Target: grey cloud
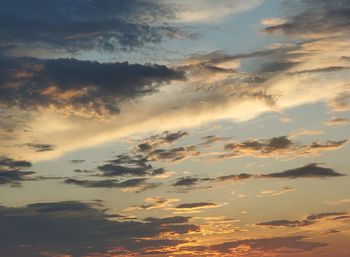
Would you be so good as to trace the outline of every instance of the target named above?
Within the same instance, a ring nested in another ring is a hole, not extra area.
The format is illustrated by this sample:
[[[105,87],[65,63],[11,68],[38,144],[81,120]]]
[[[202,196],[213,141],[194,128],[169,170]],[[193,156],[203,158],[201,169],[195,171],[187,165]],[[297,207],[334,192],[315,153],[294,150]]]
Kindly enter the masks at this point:
[[[150,250],[157,250],[169,245],[177,245],[187,241],[181,240],[164,240],[156,238],[162,233],[186,234],[192,231],[198,231],[198,227],[187,222],[189,218],[174,217],[170,217],[159,220],[154,218],[149,218],[144,221],[113,221],[109,219],[115,215],[108,214],[100,205],[77,202],[59,202],[55,203],[38,203],[16,208],[0,206],[0,224],[3,233],[0,236],[0,255],[5,256],[30,257],[62,255],[70,255],[76,257],[81,257],[95,254],[102,255],[114,249],[119,249],[123,253],[144,254]]]
[[[181,177],[183,178],[179,178],[173,185],[174,186],[191,186],[196,185],[199,181],[200,183],[200,179],[192,177]]]
[[[136,150],[140,152],[149,152],[158,148],[162,146],[167,146],[182,138],[187,135],[189,134],[185,131],[181,131],[173,132],[166,131],[161,134],[155,135],[154,135],[148,138],[141,140],[141,141],[138,145]]]
[[[283,249],[283,253],[290,253],[310,251],[322,247],[327,246],[327,244],[323,243],[314,242],[306,241],[306,237],[302,236],[293,236],[289,237],[279,237],[259,239],[250,239],[227,242],[220,244],[211,246],[210,249],[214,250],[221,253],[231,253],[232,249],[237,248],[244,245],[250,247],[251,251],[274,252],[278,252]]]
[[[163,161],[168,160],[174,162],[178,161],[183,160],[189,157],[197,156],[201,153],[200,152],[196,150],[196,146],[189,146],[185,147],[180,147],[168,149],[158,149],[154,150],[149,153],[148,152],[147,159],[148,159],[152,161]]]
[[[16,106],[25,109],[36,109],[40,107],[54,106],[59,109],[72,109],[66,111],[82,115],[93,115],[114,114],[119,112],[118,104],[127,99],[131,99],[155,92],[160,85],[175,80],[183,78],[183,73],[169,68],[163,65],[119,63],[101,63],[89,61],[82,61],[74,59],[66,59],[44,60],[33,58],[22,58],[0,57],[1,76],[0,81],[0,103],[8,107]]]
[[[27,144],[28,147],[37,152],[42,152],[51,151],[55,149],[55,146],[51,144],[36,144],[31,143]]]
[[[44,0],[30,0],[25,2],[17,0],[5,0],[1,2],[0,21],[0,40],[4,45],[28,49],[36,47],[43,49],[65,50],[71,52],[87,50],[101,50],[105,51],[128,50],[161,42],[165,38],[175,38],[181,35],[191,36],[177,27],[168,25],[165,20],[176,17],[172,5],[164,5],[160,1],[128,0],[121,0],[117,1],[107,0],[102,2],[97,0],[88,1],[84,0],[68,0],[47,5]]]
[[[20,186],[22,181],[28,180],[31,178],[27,176],[29,176],[35,174],[35,172],[31,171],[23,171],[23,169],[25,170],[31,167],[33,165],[29,162],[24,160],[15,160],[11,158],[9,158],[5,156],[0,156],[0,186],[3,185],[9,185],[17,187]]]
[[[109,163],[99,166],[98,165],[98,170],[102,172],[102,175],[106,177],[119,176],[155,176],[163,174],[166,171],[162,168],[154,168],[149,162],[147,158],[141,155],[132,156],[126,155],[118,155],[115,159],[107,161]]]
[[[293,141],[286,136],[282,136],[269,139],[253,140],[245,140],[240,142],[236,142],[230,143],[225,145],[225,150],[232,152],[228,154],[221,154],[216,158],[235,158],[245,156],[264,157],[276,157],[283,156],[293,158],[297,156],[306,156],[319,155],[323,151],[329,151],[338,149],[348,142],[345,140],[335,141],[329,140],[323,143],[318,141],[315,141],[308,145],[306,144],[302,144]]]
[[[205,202],[199,202],[197,203],[187,203],[178,205],[174,208],[179,209],[194,209],[210,207],[216,207],[219,205],[215,203]]]
[[[265,222],[257,223],[256,225],[260,226],[277,227],[303,227],[312,225],[318,222],[323,219],[328,218],[335,218],[343,216],[343,215],[347,213],[341,212],[335,212],[331,213],[326,213],[314,214],[310,215],[303,220],[277,220]]]
[[[348,1],[340,0],[329,1],[325,0],[297,0],[299,1],[285,2],[287,6],[292,7],[287,10],[295,10],[285,23],[266,27],[263,31],[270,33],[281,33],[289,35],[323,35],[323,36],[339,34],[348,34],[350,26],[350,5]]]
[[[339,173],[330,168],[319,167],[317,163],[313,163],[302,167],[288,170],[282,172],[276,173],[264,174],[260,176],[263,178],[288,178],[292,179],[299,178],[320,178],[333,177],[337,177],[344,176],[344,174]]]
[[[103,180],[82,180],[74,179],[70,178],[72,179],[66,179],[63,183],[68,184],[75,185],[88,188],[121,188],[132,189],[132,191],[139,192],[144,191],[149,189],[153,189],[159,186],[161,184],[157,183],[149,183],[147,182],[148,178],[142,178],[130,179],[120,182],[117,180],[109,180],[111,179]]]

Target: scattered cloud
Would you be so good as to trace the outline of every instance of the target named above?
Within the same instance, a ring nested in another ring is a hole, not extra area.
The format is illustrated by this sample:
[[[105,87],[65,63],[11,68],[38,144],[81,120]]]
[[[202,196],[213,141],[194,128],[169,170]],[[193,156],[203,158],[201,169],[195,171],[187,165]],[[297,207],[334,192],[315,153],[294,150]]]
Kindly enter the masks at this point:
[[[259,226],[276,227],[302,227],[314,225],[314,224],[319,222],[324,219],[337,219],[338,217],[342,217],[348,213],[342,212],[333,212],[331,213],[327,213],[313,214],[306,217],[305,219],[301,220],[277,220],[259,223],[255,224]],[[347,217],[350,218],[350,216]]]
[[[341,118],[337,117],[339,118],[333,118],[325,123],[329,126],[345,126],[350,125],[350,119],[345,118]]]
[[[247,156],[251,156],[259,158],[282,157],[295,158],[299,156],[308,156],[319,155],[323,151],[329,151],[336,150],[343,146],[348,140],[334,141],[329,140],[323,143],[318,141],[315,141],[308,145],[294,142],[286,136],[279,137],[275,137],[270,139],[254,140],[245,140],[240,142],[236,142],[230,143],[225,145],[225,150],[232,152],[228,154],[222,154],[216,157],[219,159],[226,158],[235,158]]]
[[[159,186],[161,184],[157,183],[151,183],[145,182],[149,179],[145,178],[140,178],[130,179],[120,182],[117,180],[113,180],[109,179],[105,180],[82,180],[74,179],[70,178],[72,179],[66,179],[63,183],[68,184],[80,186],[88,188],[120,188],[124,191],[131,192],[141,192],[149,189],[153,189]]]
[[[32,171],[24,171],[27,169],[31,167],[33,165],[29,162],[24,160],[15,160],[4,156],[0,156],[0,186],[3,185],[9,185],[14,187],[18,187],[20,186],[22,181],[28,180],[31,178],[27,177],[36,173]]]

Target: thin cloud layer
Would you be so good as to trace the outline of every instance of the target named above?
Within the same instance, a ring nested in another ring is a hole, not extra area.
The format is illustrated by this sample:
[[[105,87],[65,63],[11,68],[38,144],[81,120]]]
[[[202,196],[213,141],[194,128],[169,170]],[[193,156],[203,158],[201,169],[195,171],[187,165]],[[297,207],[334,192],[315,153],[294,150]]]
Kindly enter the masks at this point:
[[[314,225],[324,219],[332,219],[334,220],[341,216],[342,218],[348,213],[344,212],[334,212],[332,213],[327,213],[313,214],[306,217],[305,219],[301,220],[277,220],[265,222],[257,223],[256,225],[260,226],[273,227],[302,227]],[[350,218],[350,215],[346,217]]]

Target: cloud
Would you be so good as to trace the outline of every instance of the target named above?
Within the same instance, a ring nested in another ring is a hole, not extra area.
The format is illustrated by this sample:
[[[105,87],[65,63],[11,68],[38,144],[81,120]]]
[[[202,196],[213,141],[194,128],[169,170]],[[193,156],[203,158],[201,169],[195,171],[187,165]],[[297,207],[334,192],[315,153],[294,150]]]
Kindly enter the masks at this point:
[[[257,251],[263,253],[272,252],[279,253],[282,249],[284,253],[288,253],[303,252],[310,251],[321,247],[328,246],[324,243],[305,241],[306,237],[302,236],[291,236],[289,237],[280,237],[257,239],[248,239],[229,242],[221,243],[223,244],[214,245],[210,247],[213,250],[223,254],[236,254],[240,257],[240,249],[247,248],[248,252]]]
[[[343,217],[343,216],[348,213],[340,212],[334,212],[330,213],[326,213],[314,214],[307,216],[305,219],[301,220],[277,220],[265,222],[257,223],[256,225],[260,226],[275,227],[302,227],[314,225],[314,224],[319,222],[324,219],[331,219],[329,218],[335,219],[338,217]]]
[[[265,174],[261,175],[262,178],[287,178],[291,179],[302,178],[320,178],[333,177],[337,177],[344,176],[344,174],[339,173],[330,168],[319,167],[317,163],[313,163],[302,167],[288,170],[282,172]]]
[[[165,209],[172,206],[173,204],[174,203],[180,201],[180,199],[174,198],[169,198],[171,199],[159,197],[148,197],[150,198],[146,198],[145,201],[148,204],[139,205],[135,205],[126,209],[125,211],[147,210],[160,209]]]
[[[279,157],[283,157],[294,158],[298,156],[308,156],[319,155],[323,151],[331,151],[336,150],[343,146],[348,140],[334,141],[329,140],[323,143],[315,141],[308,145],[298,143],[293,141],[286,136],[282,136],[280,137],[275,137],[270,139],[254,140],[245,140],[240,142],[236,142],[230,143],[225,145],[225,150],[232,152],[228,154],[221,154],[216,158],[235,158],[247,156],[251,156],[259,158]]]
[[[98,165],[98,170],[102,172],[102,176],[108,177],[119,176],[158,176],[164,174],[166,171],[162,168],[154,168],[149,162],[147,158],[141,155],[131,156],[123,154],[124,155],[118,155],[115,159],[107,161],[109,163],[99,166]]]
[[[333,118],[325,123],[328,125],[331,126],[343,126],[350,125],[350,119],[345,118],[341,118],[337,117],[339,118]]]
[[[284,194],[288,192],[296,191],[295,190],[295,189],[288,187],[283,187],[282,189],[278,190],[265,190],[261,191],[259,195],[257,196],[260,197],[268,197],[266,196],[272,197]]]
[[[273,173],[249,174],[250,173],[233,174],[215,177],[206,177],[202,178],[190,177],[183,177],[178,179],[172,186],[177,188],[180,190],[177,192],[188,192],[188,191],[200,188],[210,188],[214,185],[219,185],[223,183],[237,183],[248,180],[253,179],[287,179],[310,178],[332,178],[345,176],[345,174],[340,173],[330,168],[319,167],[317,163],[312,163],[304,166],[280,172]],[[267,195],[272,196],[278,195],[286,192],[293,191],[293,189],[286,187],[279,191],[270,190],[264,191],[258,196],[263,196]],[[203,183],[207,184],[204,186],[199,186]]]
[[[1,2],[1,32],[0,41],[4,44],[29,51],[30,47],[39,49],[74,52],[88,50],[102,50],[106,51],[123,50],[128,50],[160,42],[166,38],[174,38],[187,33],[176,27],[170,25],[165,21],[176,18],[172,6],[163,4],[159,1],[145,1],[141,0],[125,1],[106,1],[102,3],[97,0],[87,1],[81,0],[45,5],[45,1],[30,1],[25,3],[17,0],[12,1],[6,0]]]
[[[242,2],[241,1],[221,0],[214,1],[212,0],[194,0],[190,1],[182,0],[166,0],[163,2],[174,4],[177,9],[176,15],[178,20],[181,22],[189,22],[193,23],[204,22],[213,22],[224,18],[230,15],[246,11],[258,6],[264,2],[261,0],[250,0]]]
[[[117,255],[119,250],[121,253],[137,253],[141,255],[151,250],[158,250],[169,246],[175,246],[185,242],[185,240],[170,239],[165,240],[159,237],[163,233],[168,233],[174,235],[184,235],[193,231],[198,231],[198,227],[188,223],[188,218],[176,217],[169,217],[161,219],[157,219],[149,218],[143,221],[119,221],[111,220],[114,215],[109,214],[94,204],[90,204],[78,202],[58,202],[54,203],[38,203],[16,208],[0,206],[0,223],[3,230],[3,234],[0,241],[1,242],[0,253],[3,256],[34,257],[43,256],[61,256],[65,255],[81,257],[94,254],[101,255],[113,252]]]
[[[0,156],[0,186],[3,185],[9,185],[14,187],[18,187],[21,185],[21,181],[29,180],[28,176],[35,174],[35,172],[31,171],[24,171],[21,169],[27,169],[31,167],[33,165],[29,162],[24,160],[16,160],[4,156]]]
[[[194,210],[201,209],[214,208],[219,207],[219,204],[207,202],[200,202],[196,203],[187,203],[178,205],[175,207],[176,209],[185,210]]]
[[[200,155],[200,152],[196,150],[196,146],[189,146],[185,147],[180,147],[168,149],[157,149],[152,151],[147,155],[147,159],[151,160],[152,161],[166,161],[168,160],[174,162],[186,159],[186,158]]]
[[[287,20],[278,24],[272,24],[266,27],[263,31],[270,33],[282,33],[288,35],[299,35],[323,37],[345,34],[349,31],[350,25],[350,6],[348,2],[343,0],[328,1],[326,0],[301,0],[292,2],[286,2],[286,4],[295,8],[298,13],[294,14]]]
[[[82,180],[74,179],[70,178],[72,179],[66,179],[63,183],[68,184],[75,185],[88,188],[120,188],[124,191],[130,192],[134,192],[138,193],[149,189],[153,189],[159,186],[161,184],[157,183],[146,183],[147,179],[146,178],[142,178],[130,179],[120,182],[117,181],[119,180],[113,180],[109,179],[105,180]]]
[[[101,63],[89,61],[82,61],[74,59],[66,59],[44,60],[33,58],[22,58],[0,57],[1,76],[0,85],[0,103],[8,108],[12,107],[16,107],[27,110],[35,110],[41,107],[49,108],[54,108],[62,111],[67,114],[74,114],[84,116],[102,115],[119,113],[119,109],[118,104],[127,99],[133,99],[147,94],[154,93],[161,84],[183,78],[182,72],[176,71],[163,65],[141,64],[129,64],[128,62],[118,63]]]
[[[136,151],[143,152],[149,152],[163,146],[168,146],[172,144],[176,141],[182,139],[183,137],[188,135],[188,133],[184,131],[179,131],[172,133],[168,131],[166,131],[161,134],[155,135],[154,135],[148,138],[141,140],[138,145],[136,149]]]
[[[51,151],[55,149],[55,146],[50,144],[38,144],[28,143],[27,146],[33,150],[37,152],[40,152]]]

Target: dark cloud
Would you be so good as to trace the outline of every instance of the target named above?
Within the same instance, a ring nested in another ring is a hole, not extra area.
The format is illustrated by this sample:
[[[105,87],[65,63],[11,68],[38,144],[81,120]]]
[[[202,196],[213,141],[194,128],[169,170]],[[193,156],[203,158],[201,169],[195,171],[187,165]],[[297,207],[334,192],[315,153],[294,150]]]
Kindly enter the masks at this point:
[[[200,188],[211,188],[213,184],[217,183],[226,182],[235,183],[251,179],[286,179],[309,178],[331,178],[345,176],[345,174],[340,173],[330,168],[321,167],[316,163],[312,163],[310,164],[296,168],[280,172],[273,173],[259,174],[251,174],[247,173],[233,174],[216,177],[206,177],[202,178],[192,177],[183,177],[178,179],[172,186],[180,189],[179,192],[188,192],[188,191]],[[206,187],[199,186],[203,183],[207,183]]]
[[[33,165],[29,162],[24,160],[16,160],[4,156],[0,156],[0,186],[3,185],[9,185],[17,187],[21,185],[21,181],[29,180],[29,175],[32,175],[36,173],[32,171],[23,171],[23,169],[25,170],[31,167]]]
[[[277,220],[259,223],[255,224],[259,226],[276,227],[301,227],[313,225],[323,219],[330,218],[332,218],[342,216],[347,213],[339,212],[334,212],[332,213],[326,213],[314,214],[310,215],[303,220]]]
[[[192,177],[184,177],[180,178],[172,185],[176,187],[181,186],[193,186],[197,184],[197,183],[201,181],[200,179]]]
[[[98,205],[78,202],[59,202],[55,203],[38,203],[19,208],[0,207],[0,225],[2,228],[2,232],[0,236],[0,256],[33,257],[63,255],[68,255],[76,257],[81,257],[89,255],[101,255],[113,252],[113,249],[119,249],[119,252],[145,254],[150,250],[157,250],[170,245],[177,245],[187,241],[181,240],[165,240],[157,237],[162,233],[167,233],[184,235],[190,232],[200,230],[196,225],[188,224],[188,218],[176,217],[170,217],[161,219],[149,218],[143,221],[116,221],[109,219],[115,215],[109,214]]]
[[[0,40],[4,46],[20,47],[26,49],[30,48],[53,49],[60,51],[64,50],[68,51],[97,50],[112,51],[118,49],[128,50],[147,45],[161,42],[165,38],[175,38],[180,35],[184,36],[188,34],[173,26],[168,25],[165,20],[176,17],[173,8],[158,1],[131,0],[107,0],[102,2],[98,0],[66,0],[48,5],[44,0],[30,0],[25,2],[18,0],[5,0],[1,2],[0,15]]]
[[[307,238],[303,236],[292,236],[290,237],[281,237],[258,239],[251,239],[241,240],[230,242],[226,242],[221,244],[210,246],[211,249],[221,253],[228,253],[233,252],[235,248],[239,248],[241,246],[249,246],[250,251],[260,251],[265,253],[268,252],[280,252],[282,249],[284,253],[290,253],[310,251],[321,247],[328,246],[324,243],[312,242],[303,240]]]
[[[287,178],[291,179],[302,178],[320,178],[335,177],[344,176],[344,174],[339,173],[330,168],[319,167],[317,163],[313,163],[302,167],[288,170],[282,172],[276,173],[264,174],[260,176],[263,178]]]
[[[299,0],[291,2],[285,2],[288,11],[292,14],[284,23],[266,27],[263,31],[270,33],[281,33],[289,35],[307,35],[326,36],[340,34],[348,34],[350,27],[350,5],[349,1],[343,0],[336,0],[332,1],[324,0]]]
[[[180,147],[168,149],[158,149],[154,150],[149,153],[148,152],[147,159],[148,159],[152,161],[170,161],[174,162],[178,161],[183,160],[189,157],[197,156],[201,153],[200,152],[196,150],[196,146],[189,146],[185,147]]]
[[[179,209],[192,209],[207,208],[216,207],[219,205],[215,203],[205,202],[199,202],[197,203],[187,203],[178,205],[174,208]]]
[[[327,151],[336,150],[343,146],[348,140],[333,141],[329,140],[323,143],[319,141],[315,141],[308,145],[306,144],[302,144],[293,141],[286,136],[282,136],[269,139],[253,140],[245,140],[240,142],[236,142],[230,143],[225,145],[225,150],[232,153],[219,155],[217,158],[221,159],[224,158],[233,158],[245,156],[251,156],[264,158],[269,157],[278,157],[283,156],[287,157],[294,158],[298,156],[308,156],[319,155],[323,151]]]
[[[71,160],[70,163],[73,164],[79,164],[85,162],[85,160],[80,160],[82,159],[78,160],[80,159],[73,159],[75,160]]]
[[[332,66],[330,67],[321,68],[315,69],[305,70],[297,71],[289,73],[289,74],[293,75],[308,74],[317,73],[332,72],[336,72],[340,71],[349,70],[350,68],[350,67],[342,66]]]
[[[129,189],[129,191],[132,191],[139,192],[158,187],[161,184],[157,183],[148,183],[146,178],[138,178],[134,179],[131,179],[120,182],[117,180],[86,180],[70,179],[66,179],[63,183],[80,186],[88,188],[120,188]]]
[[[31,143],[27,144],[28,147],[37,152],[42,152],[51,151],[55,149],[55,146],[51,144],[36,144]]]
[[[98,170],[102,172],[103,176],[109,177],[116,176],[155,176],[163,174],[166,171],[162,168],[154,168],[149,162],[147,158],[141,155],[132,156],[126,155],[118,155],[116,159],[110,160],[109,159],[108,163],[100,166],[98,166]]]
[[[32,164],[30,162],[23,160],[16,160],[6,157],[2,156],[2,158],[0,155],[0,167],[3,168],[27,168],[31,167]]]
[[[83,116],[90,115],[98,115],[119,113],[118,105],[121,101],[134,98],[155,92],[160,85],[174,80],[183,78],[183,73],[169,68],[163,65],[149,64],[131,64],[126,62],[120,63],[102,63],[72,59],[43,60],[32,58],[20,58],[0,57],[0,103],[8,107],[16,106],[25,109],[35,109],[39,107],[55,106],[56,108],[60,109]]]
[[[168,131],[166,131],[162,133],[163,134],[154,135],[148,138],[141,140],[136,149],[137,151],[142,152],[149,152],[154,150],[162,146],[167,146],[172,144],[176,141],[182,138],[187,135],[188,135],[188,133],[184,131],[180,131],[172,133]]]

